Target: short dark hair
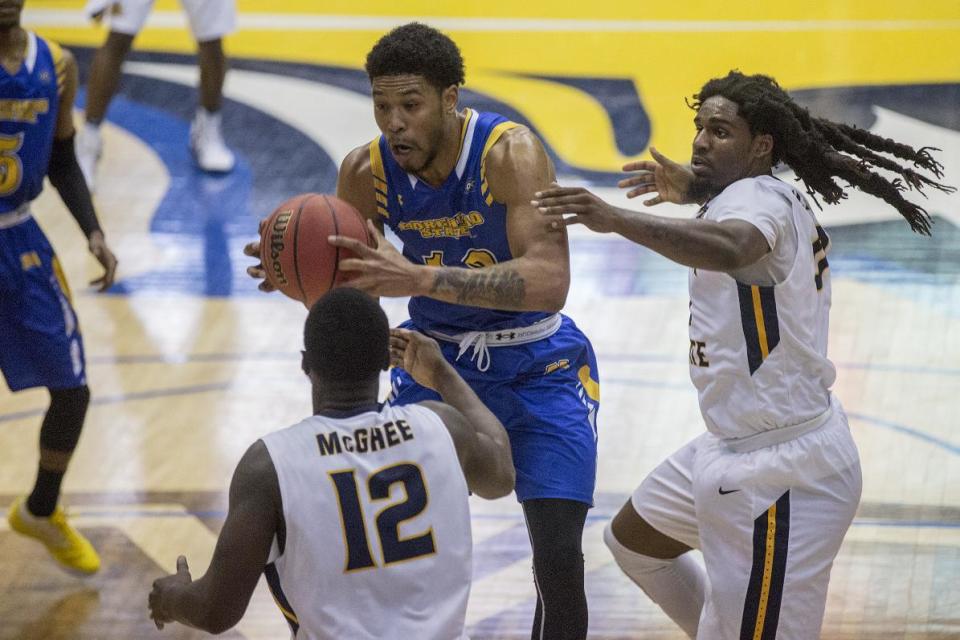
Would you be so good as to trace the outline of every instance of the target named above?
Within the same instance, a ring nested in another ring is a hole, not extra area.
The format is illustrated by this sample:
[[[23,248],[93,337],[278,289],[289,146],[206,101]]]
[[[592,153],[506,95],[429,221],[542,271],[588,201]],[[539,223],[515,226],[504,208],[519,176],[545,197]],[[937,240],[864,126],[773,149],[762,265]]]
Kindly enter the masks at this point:
[[[759,74],[747,75],[733,69],[725,77],[708,80],[688,104],[697,111],[708,98],[721,96],[737,104],[739,116],[746,121],[752,134],[770,134],[773,139],[772,161],[776,163],[781,161],[793,169],[814,201],[819,194],[829,204],[834,204],[847,197],[846,189],[839,184],[836,179],[885,201],[897,209],[915,231],[929,235],[931,219],[925,209],[903,197],[903,191],[914,190],[924,196],[923,189],[928,187],[952,194],[956,188],[938,182],[913,168],[926,171],[938,179],[943,178],[943,167],[929,153],[938,149],[927,147],[918,149],[853,126],[813,116],[789,96],[772,77]],[[878,168],[893,172],[900,176],[891,180],[873,171]]]
[[[385,313],[376,300],[359,290],[347,287],[340,287],[332,290],[319,299],[311,308],[304,326],[304,367],[326,379],[344,382],[364,382],[377,375],[389,365],[389,324]]]
[[[367,55],[365,68],[371,83],[376,77],[409,74],[422,76],[432,85],[441,91],[452,85],[462,85],[465,81],[464,63],[459,49],[452,39],[438,30],[422,23],[412,22],[394,29],[380,39]]]

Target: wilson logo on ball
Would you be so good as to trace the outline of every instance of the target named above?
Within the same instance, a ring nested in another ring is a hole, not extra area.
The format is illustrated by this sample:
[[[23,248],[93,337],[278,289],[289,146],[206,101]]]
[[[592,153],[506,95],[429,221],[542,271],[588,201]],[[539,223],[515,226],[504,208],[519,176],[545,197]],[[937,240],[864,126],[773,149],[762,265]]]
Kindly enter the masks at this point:
[[[283,267],[280,260],[280,256],[284,248],[284,234],[293,213],[292,209],[279,212],[274,222],[271,226],[270,247],[271,266],[277,284],[283,285],[287,285],[288,281],[284,274]]]

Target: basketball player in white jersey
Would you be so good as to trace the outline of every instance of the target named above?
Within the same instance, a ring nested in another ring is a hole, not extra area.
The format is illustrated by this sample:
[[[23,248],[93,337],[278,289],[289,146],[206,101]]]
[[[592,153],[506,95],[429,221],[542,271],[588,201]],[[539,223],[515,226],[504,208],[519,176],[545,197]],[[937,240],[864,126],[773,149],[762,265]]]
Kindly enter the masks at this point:
[[[312,383],[314,416],[259,440],[242,457],[231,483],[228,513],[207,574],[192,582],[185,558],[177,559],[177,574],[156,580],[148,600],[151,614],[159,629],[173,620],[217,634],[233,626],[242,616],[262,572],[296,639],[363,639],[406,638],[449,640],[462,638],[472,570],[468,491],[491,500],[511,493],[515,479],[507,431],[443,357],[436,342],[420,333],[389,329],[387,318],[375,300],[356,289],[342,288],[328,293],[312,307],[305,326],[303,366]],[[419,383],[436,390],[444,400],[394,407],[377,404],[379,373],[391,362],[403,366]]]
[[[598,232],[615,232],[690,268],[689,363],[707,432],[678,450],[647,477],[605,531],[605,540],[622,570],[692,638],[727,640],[818,639],[831,566],[856,510],[862,489],[859,457],[840,404],[830,391],[836,373],[826,354],[831,290],[827,259],[829,240],[799,190],[772,176],[772,167],[781,160],[793,169],[809,190],[833,204],[845,196],[834,176],[895,206],[918,232],[929,232],[926,212],[901,197],[902,182],[891,182],[871,170],[874,166],[897,172],[908,185],[951,189],[873,152],[884,151],[940,176],[941,167],[926,153],[842,124],[812,117],[767,76],[733,73],[707,82],[693,100],[695,133],[691,166],[680,166],[652,150],[656,162],[635,162],[624,167],[641,173],[621,182],[630,196],[658,192],[645,203],[700,203],[702,207],[694,219],[670,219],[613,207],[581,188],[555,188],[537,194],[534,203],[556,229],[579,222]],[[705,570],[687,551],[701,549]]]

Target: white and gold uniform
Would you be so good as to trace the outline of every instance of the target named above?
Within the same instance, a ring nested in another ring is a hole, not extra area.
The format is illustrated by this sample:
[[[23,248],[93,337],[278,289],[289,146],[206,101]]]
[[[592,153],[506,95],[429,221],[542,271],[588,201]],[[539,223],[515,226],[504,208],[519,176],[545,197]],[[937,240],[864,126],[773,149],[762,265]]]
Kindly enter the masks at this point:
[[[472,571],[472,545],[467,485],[449,432],[435,413],[417,405],[383,408],[340,419],[317,416],[263,438],[278,474],[286,538],[275,542],[264,574],[272,591],[297,640],[408,638],[450,640],[462,638]]]
[[[830,391],[836,372],[826,356],[831,292],[827,258],[829,242],[800,191],[770,175],[736,181],[703,207],[699,215],[710,220],[742,219],[761,230],[772,250],[759,262],[735,273],[690,270],[690,366],[707,432],[681,448],[652,472],[637,489],[631,502],[638,513],[657,530],[703,552],[710,587],[700,621],[698,637],[713,640],[786,640],[819,638],[831,565],[857,508],[862,487],[859,457],[840,404]]]

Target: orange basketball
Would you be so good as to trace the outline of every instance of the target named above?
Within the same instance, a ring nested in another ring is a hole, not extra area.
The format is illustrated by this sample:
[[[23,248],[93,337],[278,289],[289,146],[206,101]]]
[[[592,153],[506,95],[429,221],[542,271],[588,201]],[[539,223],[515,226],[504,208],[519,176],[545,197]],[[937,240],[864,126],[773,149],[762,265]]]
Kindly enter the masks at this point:
[[[364,219],[353,206],[331,195],[308,193],[295,196],[282,203],[269,217],[261,232],[260,258],[268,281],[284,294],[305,304],[308,308],[326,292],[348,280],[347,274],[339,270],[340,260],[355,256],[352,251],[330,245],[327,238],[332,235],[347,236],[373,246]]]

